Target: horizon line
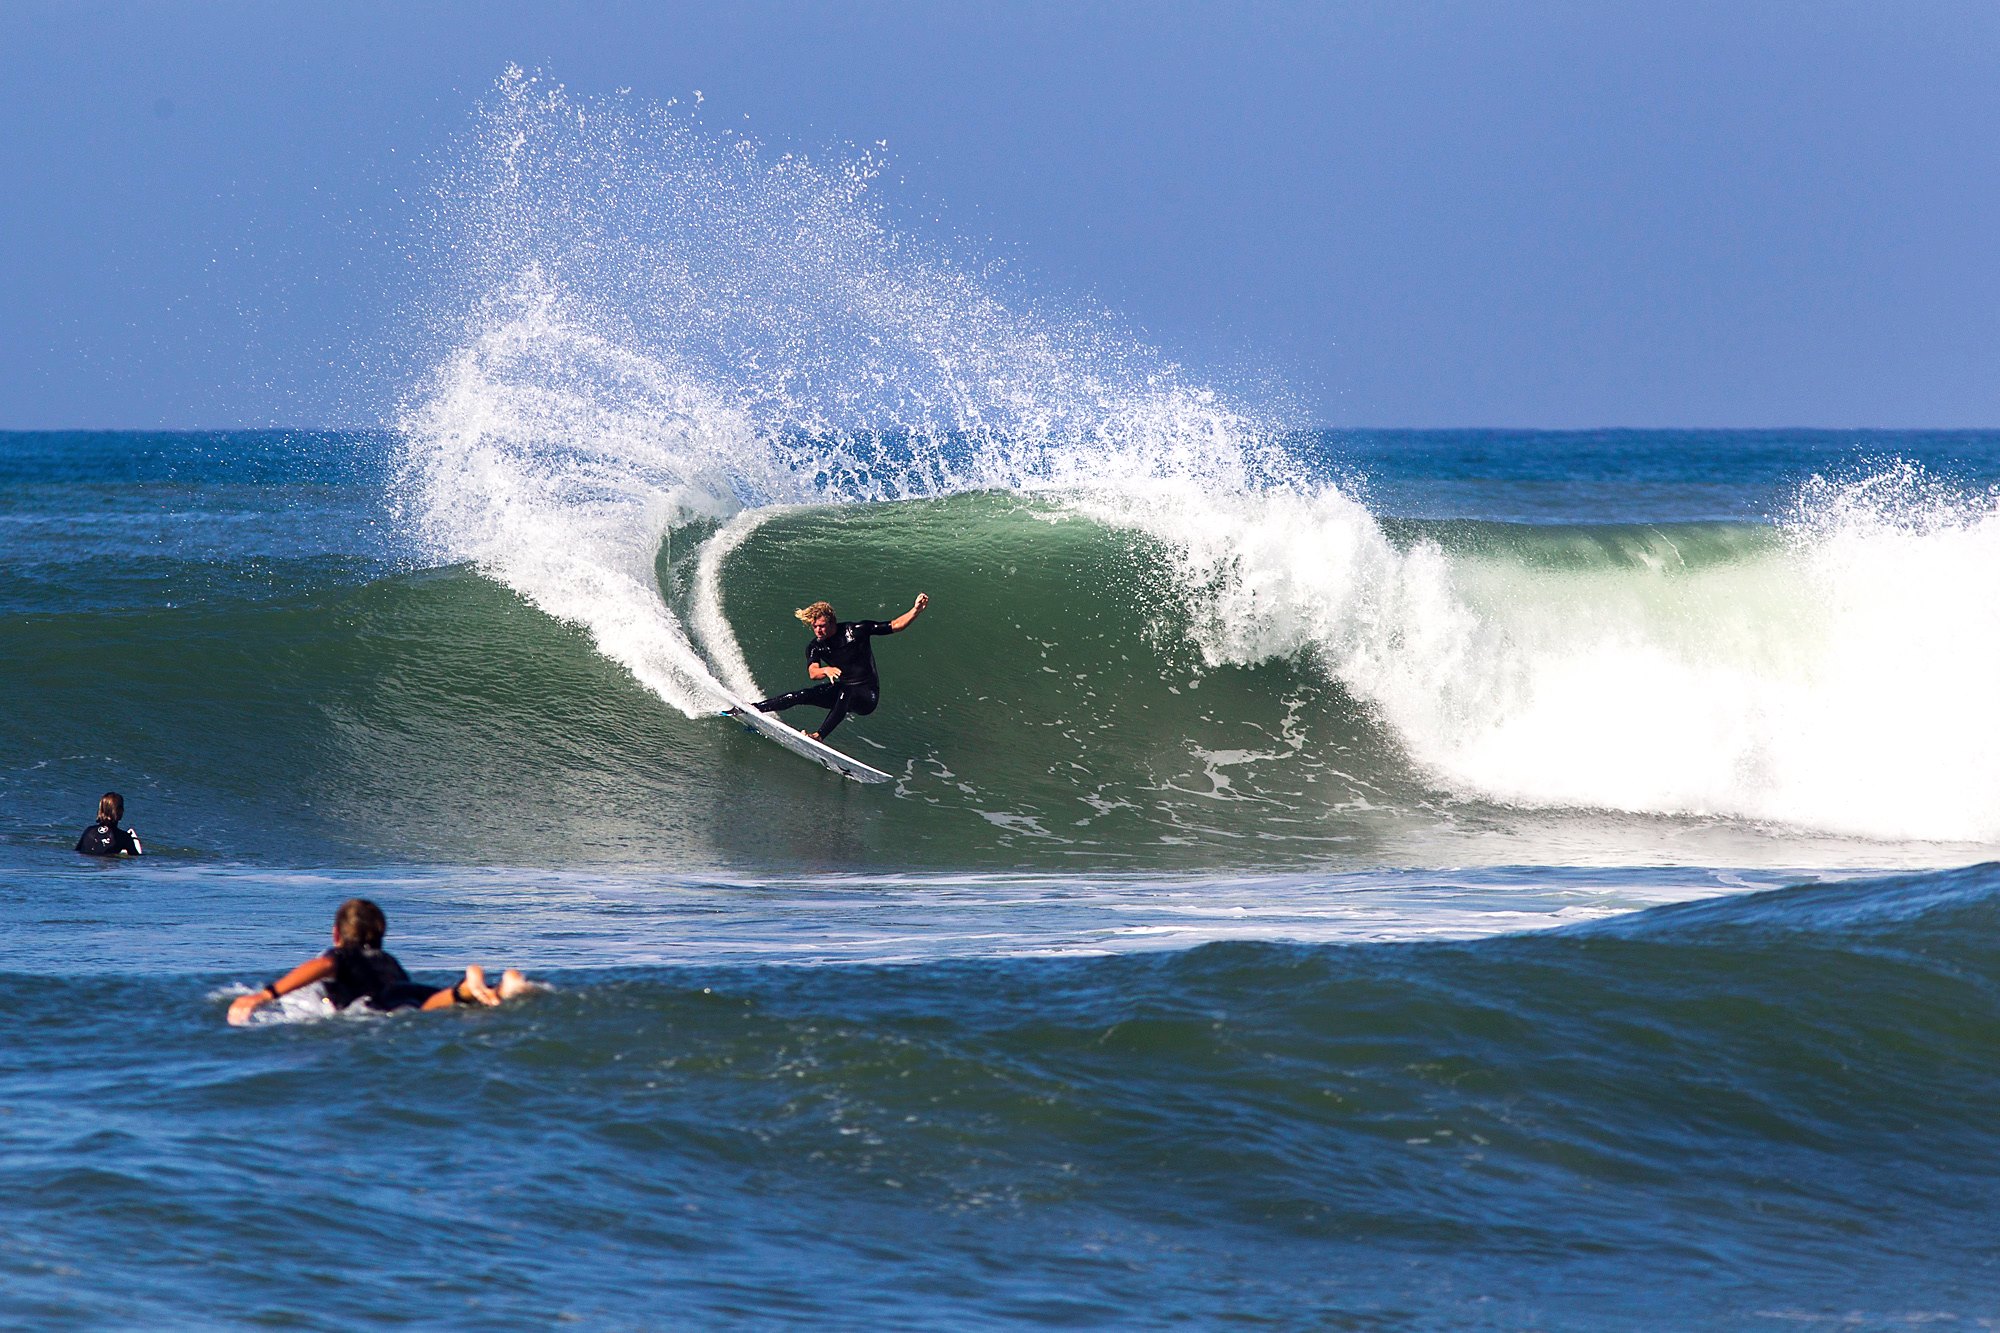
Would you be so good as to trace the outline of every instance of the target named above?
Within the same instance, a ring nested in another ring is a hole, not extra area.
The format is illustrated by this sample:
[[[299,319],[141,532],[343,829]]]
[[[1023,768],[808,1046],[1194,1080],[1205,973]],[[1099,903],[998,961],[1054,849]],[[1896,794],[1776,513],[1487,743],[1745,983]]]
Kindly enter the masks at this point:
[[[1504,424],[1453,425],[1344,425],[1322,424],[1288,428],[1280,434],[1396,433],[1431,434],[1472,431],[1550,434],[1632,434],[1666,432],[1796,433],[1892,433],[1969,434],[2000,433],[2000,424],[1979,426],[1911,425],[1810,425],[1794,423],[1781,425],[1719,425],[1687,424],[1636,426],[1624,425],[1560,426]],[[288,425],[180,426],[0,426],[0,435],[111,434],[193,435],[258,434],[394,434],[397,428],[387,425]]]

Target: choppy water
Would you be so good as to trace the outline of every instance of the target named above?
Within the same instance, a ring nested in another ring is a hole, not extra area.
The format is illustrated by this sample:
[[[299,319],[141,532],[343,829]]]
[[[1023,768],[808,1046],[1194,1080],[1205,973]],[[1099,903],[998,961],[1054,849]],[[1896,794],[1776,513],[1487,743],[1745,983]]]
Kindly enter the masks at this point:
[[[1990,1310],[1993,1208],[1996,877],[1990,867],[1740,895],[1752,883],[1564,872],[1165,884],[841,882],[730,884],[402,870],[294,873],[194,868],[161,862],[10,873],[8,937],[30,939],[0,988],[8,1214],[0,1308],[22,1323],[340,1323],[487,1319],[513,1323],[941,1325],[1211,1322],[1416,1326],[1740,1326],[1803,1320],[1886,1326]],[[530,958],[559,988],[501,1011],[225,1028],[220,1014],[231,984],[291,960],[309,910],[357,890],[388,901],[406,960]],[[1596,920],[1591,911],[1696,892],[1729,895]],[[1554,931],[1425,941],[1411,934],[1529,928],[1581,919]],[[1133,938],[1164,920],[1181,938]]]
[[[794,160],[628,104],[599,104],[507,79],[442,189],[436,367],[382,432],[0,435],[0,1315],[22,1324],[1144,1325],[1627,1327],[1971,1322],[1994,1314],[1996,988],[2000,601],[2000,435],[1812,432],[1311,433],[1206,389],[1101,316],[1062,312],[893,231],[870,202],[872,163]],[[495,1012],[223,1024],[228,997],[315,951],[343,897],[379,900],[404,963],[441,983],[466,961],[521,964],[556,988]],[[868,789],[814,769],[712,717],[717,688],[776,691],[803,673],[795,606],[826,596],[850,617],[891,616],[926,589],[934,609],[879,650],[884,705],[837,738],[897,781]],[[110,786],[153,854],[99,865],[67,849]]]

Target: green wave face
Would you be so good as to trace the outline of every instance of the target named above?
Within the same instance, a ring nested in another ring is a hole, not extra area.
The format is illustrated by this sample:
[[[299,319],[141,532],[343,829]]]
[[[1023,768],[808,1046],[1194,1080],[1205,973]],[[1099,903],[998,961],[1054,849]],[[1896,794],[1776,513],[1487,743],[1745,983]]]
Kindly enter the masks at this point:
[[[801,687],[808,636],[792,610],[824,597],[847,619],[891,619],[927,590],[932,608],[904,633],[876,643],[883,701],[877,713],[845,723],[836,738],[844,748],[898,776],[895,838],[912,837],[946,861],[966,852],[1006,864],[1247,861],[1368,851],[1372,807],[1416,808],[1424,795],[1389,737],[1308,662],[1287,659],[1245,667],[1208,667],[1186,629],[1159,554],[1142,538],[1014,498],[971,496],[941,501],[795,512],[762,525],[728,560],[724,605],[758,684],[771,692]],[[786,772],[799,761],[775,751],[744,756],[744,763],[804,795],[822,781],[794,786]],[[802,707],[789,720],[808,729],[820,714]]]
[[[1879,861],[1897,846],[1645,804],[1679,773],[1660,759],[1709,763],[1707,740],[1681,723],[1713,692],[1723,706],[1795,707],[1853,652],[1802,610],[1800,562],[1782,534],[1756,527],[1525,528],[1486,524],[1390,524],[1385,566],[1404,573],[1371,603],[1314,621],[1311,599],[1267,593],[1251,551],[1192,580],[1183,549],[1052,501],[991,492],[937,500],[756,511],[730,547],[709,522],[670,531],[642,597],[718,669],[736,652],[763,692],[800,686],[808,637],[792,610],[824,597],[849,618],[892,618],[926,590],[933,606],[908,632],[878,643],[882,706],[836,734],[840,747],[894,775],[895,784],[864,789],[710,715],[687,716],[605,651],[599,640],[466,566],[380,577],[340,563],[158,572],[160,587],[203,592],[170,608],[135,598],[9,617],[0,632],[11,669],[0,739],[21,761],[0,780],[13,820],[0,839],[39,846],[73,837],[110,773],[157,850],[232,858],[656,864],[684,873],[743,868],[1159,871],[1446,863]],[[1509,797],[1454,773],[1460,760],[1489,772],[1572,775],[1577,795]],[[1418,574],[1451,593],[1434,605],[1408,592]],[[1765,780],[1733,759],[1723,781]],[[1567,764],[1565,746],[1616,765]],[[1906,746],[1931,733],[1884,732]]]
[[[685,718],[596,651],[589,638],[465,567],[331,586],[217,596],[193,606],[21,617],[6,627],[16,703],[3,723],[9,751],[29,758],[6,782],[23,817],[10,837],[40,842],[83,822],[74,794],[120,772],[135,824],[174,832],[155,849],[253,859],[351,856],[510,862],[655,860],[682,870],[747,865],[812,868],[1234,865],[1379,858],[1379,836],[1403,828],[1427,800],[1390,739],[1318,671],[1300,660],[1215,669],[1181,636],[1158,556],[1142,539],[1032,503],[980,497],[789,512],[762,525],[725,563],[722,602],[759,683],[774,692],[802,682],[806,633],[791,610],[825,596],[851,617],[893,616],[926,589],[934,606],[909,632],[878,643],[883,705],[837,733],[841,746],[897,776],[894,787],[859,788],[717,718]],[[703,531],[676,532],[658,566],[669,603],[683,602]],[[99,697],[104,680],[122,682],[117,699]]]
[[[678,741],[650,708],[619,706],[637,693],[628,676],[587,649],[576,635],[467,569],[386,578],[358,586],[305,585],[255,599],[230,598],[154,610],[79,611],[14,619],[5,629],[15,705],[0,723],[7,751],[24,759],[6,781],[22,820],[13,837],[42,842],[79,823],[77,798],[115,779],[128,798],[128,814],[157,853],[284,861],[365,857],[511,859],[545,846],[557,857],[602,837],[615,849],[621,795],[630,791],[640,757],[674,759]]]

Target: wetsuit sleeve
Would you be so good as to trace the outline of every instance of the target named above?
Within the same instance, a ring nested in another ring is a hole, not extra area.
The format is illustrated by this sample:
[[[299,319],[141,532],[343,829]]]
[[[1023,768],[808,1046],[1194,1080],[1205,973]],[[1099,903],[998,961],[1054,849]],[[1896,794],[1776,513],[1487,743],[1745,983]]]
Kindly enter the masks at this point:
[[[872,621],[856,622],[856,627],[867,635],[887,635],[895,632],[893,626],[889,621]]]
[[[144,855],[143,849],[133,830],[128,828],[117,830],[117,852],[137,856]]]

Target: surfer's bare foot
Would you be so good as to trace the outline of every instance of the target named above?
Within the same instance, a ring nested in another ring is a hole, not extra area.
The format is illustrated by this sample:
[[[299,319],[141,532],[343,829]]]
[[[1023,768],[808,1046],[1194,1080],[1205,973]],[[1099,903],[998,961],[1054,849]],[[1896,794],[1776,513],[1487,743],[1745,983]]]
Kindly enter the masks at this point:
[[[510,968],[503,972],[498,992],[499,1000],[509,1000],[536,988],[518,969]]]
[[[487,984],[482,966],[467,966],[464,977],[455,990],[471,1001],[486,1006],[497,1006],[503,997]]]
[[[821,733],[814,731],[803,733],[810,739],[816,741],[823,741]]]

